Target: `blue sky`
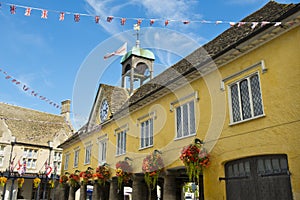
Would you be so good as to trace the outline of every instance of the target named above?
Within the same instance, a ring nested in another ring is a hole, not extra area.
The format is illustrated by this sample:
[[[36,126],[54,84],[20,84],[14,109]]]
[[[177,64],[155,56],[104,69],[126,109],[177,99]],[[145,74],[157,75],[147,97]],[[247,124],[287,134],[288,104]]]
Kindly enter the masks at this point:
[[[49,104],[50,100],[57,104],[66,99],[73,100],[77,87],[75,82],[90,82],[82,97],[90,100],[80,102],[81,108],[78,112],[72,109],[72,116],[80,116],[80,120],[75,120],[77,128],[84,124],[90,111],[98,86],[100,82],[117,85],[121,74],[120,57],[115,57],[107,61],[103,60],[104,53],[113,51],[125,41],[133,40],[127,47],[131,48],[134,43],[134,35],[133,26],[137,19],[143,19],[141,25],[141,41],[156,31],[162,34],[169,34],[179,33],[192,40],[200,46],[211,40],[219,34],[230,27],[228,23],[214,24],[216,23],[199,23],[203,20],[210,21],[228,21],[237,22],[262,7],[269,0],[217,0],[213,1],[181,0],[146,0],[142,1],[134,0],[123,1],[111,0],[38,0],[8,0],[1,3],[0,14],[0,70],[0,102],[6,103],[54,114],[59,114],[60,110],[54,106]],[[157,60],[154,66],[158,66],[157,74],[192,51],[192,48],[186,48],[186,51],[179,56],[170,56],[162,51],[156,51]],[[102,72],[94,73],[86,66],[95,64],[99,70],[105,66]],[[48,19],[41,19],[41,9],[48,9]],[[12,15],[8,4],[16,4],[16,14]],[[80,16],[80,21],[76,23],[73,18],[74,13],[86,14]],[[165,46],[173,43],[176,39],[169,37],[164,42]],[[30,17],[24,15],[26,6],[32,8]],[[64,21],[59,21],[59,12],[66,12]],[[119,17],[128,19],[124,26],[120,25]],[[299,3],[299,1],[280,0],[279,3]],[[94,18],[97,14],[101,17],[99,24],[94,23]],[[149,19],[156,19],[150,32]],[[110,24],[105,19],[109,16],[115,17]],[[14,78],[21,82],[18,87],[12,80]],[[167,27],[163,26],[166,19],[171,20]],[[26,92],[21,86],[25,85],[30,88]],[[182,20],[190,20],[190,24],[183,24]],[[49,99],[49,101],[42,100],[39,96]],[[29,92],[39,93],[35,96]],[[6,79],[7,75],[14,77]],[[84,70],[90,73],[84,74]],[[4,70],[7,74],[3,74]]]

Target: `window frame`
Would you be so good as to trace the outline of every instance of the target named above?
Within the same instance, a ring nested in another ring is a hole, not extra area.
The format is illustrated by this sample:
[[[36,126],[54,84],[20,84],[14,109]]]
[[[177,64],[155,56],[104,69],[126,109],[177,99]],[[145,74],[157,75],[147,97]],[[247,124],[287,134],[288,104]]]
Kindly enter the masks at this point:
[[[259,118],[265,116],[263,100],[262,93],[261,81],[260,72],[256,71],[246,75],[239,79],[235,80],[229,84],[227,85],[228,93],[228,101],[230,120],[230,124],[228,125],[233,125],[241,123]],[[260,95],[261,107],[262,113],[255,116],[254,113],[254,106],[252,95],[253,95],[251,87],[251,78],[257,75],[259,83],[258,83]],[[243,115],[241,94],[240,83],[245,80],[247,80],[248,94],[249,101],[248,102],[250,105],[250,110],[251,116],[248,118],[244,119]],[[232,98],[232,86],[237,85],[238,98],[239,106],[239,120],[235,121],[234,120],[233,108],[232,103],[233,103]]]
[[[73,167],[76,168],[78,167],[79,159],[80,152],[80,148],[78,147],[74,149],[74,158]]]
[[[126,142],[127,136],[127,130],[125,129],[123,129],[116,132],[116,156],[120,156],[126,154],[126,146],[127,146],[126,144],[127,140]]]
[[[149,117],[149,118],[142,121],[140,121],[140,149],[143,149],[153,147],[154,143],[154,117]],[[147,136],[147,130],[148,132],[148,137],[144,137],[145,135]],[[148,121],[148,125],[143,125],[147,123]],[[146,145],[146,144],[148,140],[148,145]]]
[[[64,162],[65,160],[64,165],[64,170],[68,170],[69,166],[70,154],[71,153],[67,153],[65,154],[65,158]]]
[[[84,165],[92,164],[91,163],[92,147],[93,146],[92,142],[89,142],[85,144],[85,150]]]
[[[175,140],[182,139],[188,137],[195,136],[196,134],[196,106],[195,99],[194,99],[187,101],[175,107]],[[186,122],[187,122],[186,128],[187,127],[188,129],[188,131],[185,135],[183,128],[184,130],[184,124],[185,124],[183,115],[185,115],[183,111],[183,110],[186,105],[187,107],[187,112],[186,114],[188,118]],[[180,114],[181,120],[180,125],[178,122],[179,110],[180,108]],[[191,103],[193,106],[193,113],[191,113]],[[178,133],[179,127],[181,131],[181,134]],[[191,124],[193,123],[193,129],[191,129]],[[193,122],[191,120],[191,115],[193,119]]]
[[[29,169],[36,169],[37,163],[38,151],[39,150],[35,148],[31,148],[25,147],[23,151],[23,163],[25,160],[26,164],[26,168]],[[32,164],[33,162],[34,164],[34,165]]]
[[[102,137],[98,138],[98,164],[100,165],[104,165],[102,164],[106,163],[107,153],[107,140],[108,142],[107,134],[105,134],[104,137]],[[103,145],[104,143],[104,147]]]

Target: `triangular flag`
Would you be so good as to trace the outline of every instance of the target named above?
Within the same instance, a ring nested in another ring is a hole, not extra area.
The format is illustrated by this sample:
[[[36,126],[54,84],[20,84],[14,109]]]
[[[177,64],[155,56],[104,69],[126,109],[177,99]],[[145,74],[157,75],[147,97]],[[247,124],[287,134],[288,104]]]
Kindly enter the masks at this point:
[[[104,59],[107,59],[115,55],[121,55],[119,56],[124,55],[125,55],[127,51],[127,42],[125,42],[120,48],[115,51],[111,53],[106,54],[104,57]]]
[[[152,26],[154,24],[155,20],[154,19],[150,19],[150,26]]]

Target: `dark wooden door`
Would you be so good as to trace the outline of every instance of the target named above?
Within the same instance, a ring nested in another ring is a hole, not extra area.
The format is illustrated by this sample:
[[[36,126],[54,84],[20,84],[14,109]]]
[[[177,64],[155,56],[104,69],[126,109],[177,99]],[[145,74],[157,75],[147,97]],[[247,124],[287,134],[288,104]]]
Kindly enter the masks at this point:
[[[229,162],[225,165],[226,185],[226,192],[227,200],[262,200],[260,199],[269,200],[292,200],[292,196],[290,178],[288,169],[288,165],[286,155],[267,155],[263,156],[259,156],[246,158],[233,161]]]

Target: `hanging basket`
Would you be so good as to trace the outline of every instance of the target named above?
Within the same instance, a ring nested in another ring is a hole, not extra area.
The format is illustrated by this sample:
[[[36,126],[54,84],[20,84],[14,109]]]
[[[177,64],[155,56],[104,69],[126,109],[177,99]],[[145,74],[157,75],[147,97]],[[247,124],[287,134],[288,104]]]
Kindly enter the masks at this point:
[[[183,148],[181,152],[180,158],[184,164],[186,168],[188,176],[190,181],[199,181],[199,176],[201,173],[203,169],[203,167],[207,168],[210,164],[210,157],[205,148],[203,148],[203,144],[198,142],[197,138],[194,143],[184,147]]]
[[[111,174],[109,166],[108,167],[105,163],[104,165],[98,166],[96,170],[96,172],[97,173],[93,174],[93,180],[99,184],[100,185],[105,185],[106,181],[108,181],[110,177]]]
[[[132,167],[128,162],[127,160],[123,160],[125,161],[120,161],[116,163],[116,174],[118,181],[118,186],[120,189],[123,183],[128,183],[131,178],[132,174]]]
[[[154,152],[144,158],[142,166],[142,171],[143,171],[145,175],[144,174],[145,181],[149,188],[155,189],[159,175],[163,169],[164,166],[163,161],[160,154],[155,151]]]
[[[6,185],[7,179],[7,178],[3,176],[4,177],[0,177],[0,186],[3,187],[4,187],[5,183]]]

